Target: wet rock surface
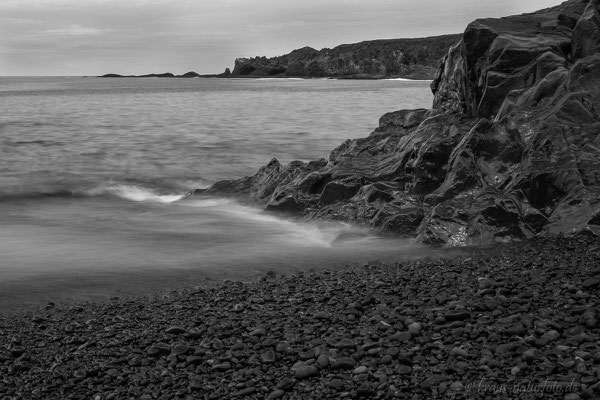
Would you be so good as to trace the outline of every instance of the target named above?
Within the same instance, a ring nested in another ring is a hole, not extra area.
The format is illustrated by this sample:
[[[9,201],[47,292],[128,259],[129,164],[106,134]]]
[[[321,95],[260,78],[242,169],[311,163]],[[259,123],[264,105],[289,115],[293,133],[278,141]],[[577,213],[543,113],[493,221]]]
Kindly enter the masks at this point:
[[[193,191],[193,195],[236,195],[262,204],[269,210],[295,213],[311,219],[324,218],[342,220],[401,235],[416,237],[420,242],[456,245],[470,245],[584,231],[600,233],[600,151],[596,143],[600,129],[600,21],[597,1],[570,0],[560,5],[533,13],[503,18],[477,20],[468,25],[460,41],[449,50],[432,85],[434,100],[432,109],[404,110],[388,113],[381,117],[379,126],[369,137],[347,141],[332,151],[328,159],[309,163],[295,161],[285,166],[274,160],[250,177],[220,182],[207,189]]]
[[[456,258],[407,261],[391,264],[374,263],[354,268],[339,268],[266,278],[252,283],[224,282],[217,287],[198,288],[151,298],[114,299],[104,303],[88,303],[71,306],[56,305],[29,312],[0,315],[0,393],[3,399],[253,399],[362,398],[547,399],[596,398],[600,396],[600,293],[597,282],[600,277],[600,242],[596,237],[578,236],[536,241],[466,251]]]

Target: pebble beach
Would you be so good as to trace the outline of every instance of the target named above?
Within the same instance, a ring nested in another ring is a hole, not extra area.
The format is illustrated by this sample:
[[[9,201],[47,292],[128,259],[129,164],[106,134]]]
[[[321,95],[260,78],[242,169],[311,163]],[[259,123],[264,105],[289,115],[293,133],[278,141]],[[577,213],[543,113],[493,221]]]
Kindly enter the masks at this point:
[[[77,304],[47,304],[40,308],[0,313],[0,399],[275,399],[336,399],[340,398],[407,399],[437,398],[494,399],[587,399],[600,397],[600,239],[580,236],[529,241],[482,250],[475,250],[444,259],[425,259],[384,264],[375,262],[358,267],[342,267],[284,275],[270,272],[254,282],[228,282],[147,296]]]

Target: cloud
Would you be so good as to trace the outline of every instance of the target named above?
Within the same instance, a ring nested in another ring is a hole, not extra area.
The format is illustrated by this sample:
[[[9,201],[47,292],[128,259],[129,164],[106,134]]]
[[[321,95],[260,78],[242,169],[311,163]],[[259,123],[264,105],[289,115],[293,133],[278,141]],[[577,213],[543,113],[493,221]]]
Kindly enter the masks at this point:
[[[86,27],[76,24],[70,26],[62,28],[56,29],[49,29],[44,32],[48,34],[71,35],[96,35],[102,33],[101,30],[89,27]]]
[[[201,73],[219,73],[237,57],[270,56],[280,55],[307,45],[318,49],[342,44],[374,39],[423,36],[460,32],[476,17],[500,16],[529,11],[560,2],[556,0],[505,0],[501,2],[474,0],[375,0],[311,0],[293,1],[271,0],[216,0],[0,0],[0,75],[49,74],[102,74],[108,71],[123,73],[144,73],[160,71],[183,72],[193,69]]]

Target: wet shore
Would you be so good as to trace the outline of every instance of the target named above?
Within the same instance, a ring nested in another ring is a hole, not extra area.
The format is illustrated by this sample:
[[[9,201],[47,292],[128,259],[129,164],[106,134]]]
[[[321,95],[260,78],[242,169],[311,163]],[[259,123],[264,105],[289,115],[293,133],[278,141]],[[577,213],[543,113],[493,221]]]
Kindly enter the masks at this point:
[[[217,285],[125,299],[64,305],[51,305],[35,310],[0,314],[0,392],[4,399],[191,399],[424,398],[549,398],[564,399],[593,398],[600,395],[600,240],[579,236],[523,242],[445,259],[425,259],[392,263],[372,263],[359,267],[335,268],[280,276],[271,272],[251,284],[227,281]]]

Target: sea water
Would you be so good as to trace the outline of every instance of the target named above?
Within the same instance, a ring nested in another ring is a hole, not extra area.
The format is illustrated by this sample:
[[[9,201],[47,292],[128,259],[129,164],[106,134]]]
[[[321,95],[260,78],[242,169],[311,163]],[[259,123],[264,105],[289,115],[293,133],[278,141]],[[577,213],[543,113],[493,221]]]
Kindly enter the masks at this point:
[[[0,307],[29,304],[47,300],[78,299],[123,295],[154,289],[205,284],[207,280],[238,279],[247,280],[271,270],[283,273],[307,269],[416,256],[423,251],[410,240],[380,237],[366,228],[331,222],[314,223],[265,212],[258,207],[215,196],[186,198],[185,193],[192,189],[206,187],[218,180],[250,175],[274,156],[282,162],[326,158],[331,150],[346,139],[366,136],[375,128],[382,113],[405,108],[430,107],[432,98],[428,82],[303,79],[213,79],[2,77],[0,87]]]

